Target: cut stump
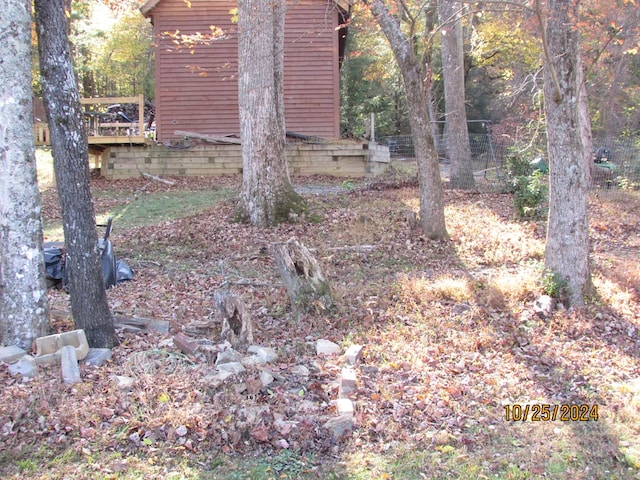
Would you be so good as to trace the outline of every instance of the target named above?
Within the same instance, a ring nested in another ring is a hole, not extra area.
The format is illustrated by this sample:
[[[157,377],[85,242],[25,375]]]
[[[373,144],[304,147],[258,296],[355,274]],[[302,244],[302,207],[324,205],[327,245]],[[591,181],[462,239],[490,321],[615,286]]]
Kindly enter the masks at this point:
[[[275,260],[288,292],[293,310],[297,313],[317,313],[331,309],[334,304],[329,284],[325,279],[318,262],[304,245],[294,237],[285,242],[272,243],[271,247]]]
[[[241,298],[227,290],[224,290],[215,292],[214,297],[217,313],[221,320],[222,326],[221,336],[223,341],[228,340],[234,348],[249,346],[253,341],[253,335],[252,322],[248,311]]]

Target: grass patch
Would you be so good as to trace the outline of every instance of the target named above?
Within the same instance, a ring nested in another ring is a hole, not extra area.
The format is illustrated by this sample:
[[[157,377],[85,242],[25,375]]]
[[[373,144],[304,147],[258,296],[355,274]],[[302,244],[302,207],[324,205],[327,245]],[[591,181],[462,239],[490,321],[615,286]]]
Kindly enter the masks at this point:
[[[107,211],[96,212],[96,219],[98,224],[105,223],[108,217],[113,217],[114,231],[146,226],[158,225],[165,222],[200,214],[218,203],[233,198],[234,192],[230,189],[220,189],[218,190],[180,191],[170,192],[155,192],[146,194],[125,204],[118,205]],[[60,242],[63,238],[63,230],[61,220],[45,222],[44,235],[47,240]]]

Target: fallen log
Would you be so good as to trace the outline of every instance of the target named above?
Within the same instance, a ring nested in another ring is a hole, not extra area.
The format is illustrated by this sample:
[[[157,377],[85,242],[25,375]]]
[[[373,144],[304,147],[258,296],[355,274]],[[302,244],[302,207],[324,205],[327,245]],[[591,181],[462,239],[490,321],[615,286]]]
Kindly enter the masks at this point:
[[[174,185],[174,182],[167,180],[145,172],[140,172],[141,176],[150,180],[151,180],[169,185]]]
[[[221,135],[209,134],[203,134],[195,132],[179,131],[175,131],[174,134],[179,136],[199,139],[215,143],[241,144],[241,140],[237,138],[229,137]]]

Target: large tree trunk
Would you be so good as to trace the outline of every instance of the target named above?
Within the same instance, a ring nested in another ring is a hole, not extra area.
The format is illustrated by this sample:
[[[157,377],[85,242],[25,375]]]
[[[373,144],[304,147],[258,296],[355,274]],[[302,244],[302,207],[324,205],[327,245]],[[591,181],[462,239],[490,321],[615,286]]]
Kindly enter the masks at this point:
[[[592,289],[589,266],[588,207],[589,168],[591,153],[583,138],[587,129],[581,107],[587,99],[580,96],[585,95],[579,49],[579,31],[575,26],[576,11],[573,0],[548,0],[549,14],[546,27],[546,38],[547,56],[545,64],[545,106],[550,168],[550,204],[544,265],[568,286],[568,301],[573,305],[582,305],[585,297]]]
[[[284,115],[284,36],[285,0],[275,0],[268,2],[260,0],[240,0],[238,4],[238,55],[239,109],[243,162],[243,184],[238,206],[240,217],[253,225],[261,226],[272,225],[292,220],[292,213],[298,213],[304,209],[301,197],[297,194],[291,185],[285,153],[286,139]]]
[[[0,188],[0,274],[0,345],[17,345],[29,351],[34,339],[47,333],[48,327],[48,307],[42,248],[42,231],[39,194],[36,173],[32,118],[31,67],[30,59],[31,29],[30,2],[17,0],[2,1],[2,14],[0,18],[0,38],[5,49],[0,70],[0,82],[4,92],[0,101]]]
[[[64,0],[34,0],[44,100],[50,132],[54,166],[63,219],[63,225],[66,247],[66,268],[68,272],[71,309],[76,327],[84,329],[89,343],[93,347],[111,347],[117,344],[112,317],[108,305],[98,248],[98,242],[91,191],[87,141],[78,89],[70,58]]]
[[[411,130],[418,169],[418,177],[420,188],[420,221],[423,232],[428,238],[436,240],[448,239],[445,222],[443,192],[440,174],[438,156],[435,149],[432,131],[429,123],[428,110],[427,75],[422,68],[418,57],[407,38],[402,31],[398,18],[390,14],[383,0],[373,0],[371,4],[372,11],[377,21],[388,40],[400,69],[404,82],[409,112]]]
[[[465,100],[465,76],[463,42],[463,35],[460,11],[461,5],[460,1],[446,0],[438,0],[438,7],[441,26],[441,38],[443,73],[445,100],[445,130],[448,154],[451,163],[450,182],[451,188],[470,189],[475,188],[469,141]]]

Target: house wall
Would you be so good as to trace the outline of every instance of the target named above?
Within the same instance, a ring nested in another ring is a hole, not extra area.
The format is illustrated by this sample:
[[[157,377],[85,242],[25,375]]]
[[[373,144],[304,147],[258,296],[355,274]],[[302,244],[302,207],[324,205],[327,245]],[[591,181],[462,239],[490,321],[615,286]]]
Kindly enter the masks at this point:
[[[158,2],[151,12],[154,27],[156,46],[156,127],[158,140],[163,141],[177,138],[174,132],[178,130],[221,135],[239,135],[239,120],[237,96],[237,25],[232,22],[229,11],[236,6],[236,2],[209,0],[191,0],[191,8],[187,8],[184,0],[163,0]],[[288,131],[331,139],[340,138],[339,110],[338,31],[338,11],[334,2],[329,0],[294,0],[289,2],[285,24],[285,107],[286,127]],[[221,28],[228,35],[223,39],[217,40],[208,45],[198,45],[193,49],[175,44],[164,32],[209,33],[211,24]]]

